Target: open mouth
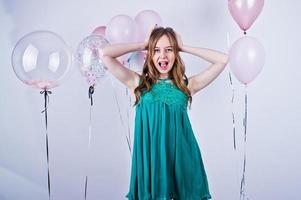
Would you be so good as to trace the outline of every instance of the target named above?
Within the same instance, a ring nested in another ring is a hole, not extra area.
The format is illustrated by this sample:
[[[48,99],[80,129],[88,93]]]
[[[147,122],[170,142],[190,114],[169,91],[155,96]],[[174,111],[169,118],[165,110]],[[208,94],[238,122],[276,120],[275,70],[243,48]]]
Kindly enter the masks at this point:
[[[159,65],[162,70],[166,70],[168,67],[168,62],[166,61],[161,61],[160,60]]]

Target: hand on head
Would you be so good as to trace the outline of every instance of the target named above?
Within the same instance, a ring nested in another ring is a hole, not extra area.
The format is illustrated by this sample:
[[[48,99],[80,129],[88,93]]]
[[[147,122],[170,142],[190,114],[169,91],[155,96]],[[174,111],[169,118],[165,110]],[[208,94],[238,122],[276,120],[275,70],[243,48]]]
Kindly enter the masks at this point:
[[[146,36],[146,40],[144,42],[144,46],[147,51],[147,49],[148,45],[150,36],[154,29],[156,29],[158,26],[156,23],[155,26],[154,25],[152,29],[150,29],[150,30],[147,37]]]
[[[180,35],[176,32],[174,33],[176,33],[177,41],[179,47],[179,51],[182,51],[183,45],[183,43]]]

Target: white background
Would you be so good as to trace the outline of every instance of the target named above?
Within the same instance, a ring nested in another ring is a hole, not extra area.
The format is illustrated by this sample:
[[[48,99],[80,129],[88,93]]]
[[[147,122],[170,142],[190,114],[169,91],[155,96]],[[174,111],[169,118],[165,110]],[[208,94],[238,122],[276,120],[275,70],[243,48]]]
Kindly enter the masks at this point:
[[[163,1],[155,0],[130,0],[126,1],[82,0],[73,1],[51,0],[40,1],[36,0],[2,0],[0,6],[0,61],[0,189],[0,200],[47,200],[47,172],[45,142],[45,126],[43,113],[43,97],[37,89],[30,88],[17,79],[11,67],[10,58],[13,47],[20,37],[34,30],[50,30],[59,34],[74,51],[79,42],[93,31],[97,26],[106,25],[112,17],[118,14],[126,14],[133,17],[139,12],[146,9],[152,9],[158,12],[162,18],[165,26],[170,26],[180,33],[185,44],[216,49],[227,53],[227,33],[231,44],[243,35],[229,13],[226,0],[167,0]],[[266,50],[266,62],[262,72],[248,87],[248,128],[246,182],[246,192],[251,200],[278,200],[282,199],[299,200],[301,196],[301,163],[300,159],[301,99],[300,73],[301,31],[299,24],[301,5],[299,1],[267,0],[261,14],[247,34],[258,39]],[[132,118],[127,123],[126,112],[129,105],[124,86],[112,77],[114,88],[109,78],[103,83],[97,86],[94,97],[91,152],[88,157],[89,100],[87,93],[88,87],[75,65],[72,73],[60,86],[52,90],[48,111],[50,163],[52,190],[52,200],[75,200],[84,199],[84,185],[85,175],[89,174],[88,200],[110,199],[115,200],[124,199],[128,191],[131,161],[125,138],[126,131],[119,116],[132,128]],[[190,114],[191,122],[201,150],[213,199],[232,200],[239,199],[239,189],[242,169],[243,135],[242,121],[244,110],[244,87],[234,79],[235,99],[233,108],[231,102],[232,93],[229,79],[229,67],[210,85],[195,96]],[[189,76],[205,69],[208,63],[190,55],[182,54]],[[235,113],[238,149],[234,152],[232,133],[232,109]],[[119,102],[120,114],[115,100],[114,91]]]

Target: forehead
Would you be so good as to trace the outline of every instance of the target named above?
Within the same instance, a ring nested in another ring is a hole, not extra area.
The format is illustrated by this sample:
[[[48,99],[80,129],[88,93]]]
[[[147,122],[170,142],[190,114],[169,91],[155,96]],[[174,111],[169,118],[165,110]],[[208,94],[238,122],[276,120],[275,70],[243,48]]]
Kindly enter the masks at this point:
[[[164,48],[165,47],[172,46],[169,39],[167,35],[164,35],[160,38],[159,39],[156,44],[156,47],[163,47]]]

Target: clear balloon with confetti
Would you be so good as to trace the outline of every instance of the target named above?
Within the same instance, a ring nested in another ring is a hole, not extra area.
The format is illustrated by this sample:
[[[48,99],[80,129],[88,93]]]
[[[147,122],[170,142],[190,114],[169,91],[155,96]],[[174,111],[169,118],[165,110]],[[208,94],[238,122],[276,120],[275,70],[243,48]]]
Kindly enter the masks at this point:
[[[77,48],[76,57],[77,62],[80,68],[82,74],[84,78],[89,85],[90,86],[94,86],[96,85],[103,80],[106,75],[106,68],[99,55],[99,50],[109,44],[109,43],[103,36],[99,35],[90,35],[82,40],[78,46]]]
[[[20,39],[16,44],[13,50],[11,60],[13,69],[18,78],[24,83],[35,88],[44,90],[48,90],[53,88],[61,84],[70,70],[72,63],[72,53],[71,49],[64,41],[59,35],[53,32],[44,30],[39,30],[27,34]]]

